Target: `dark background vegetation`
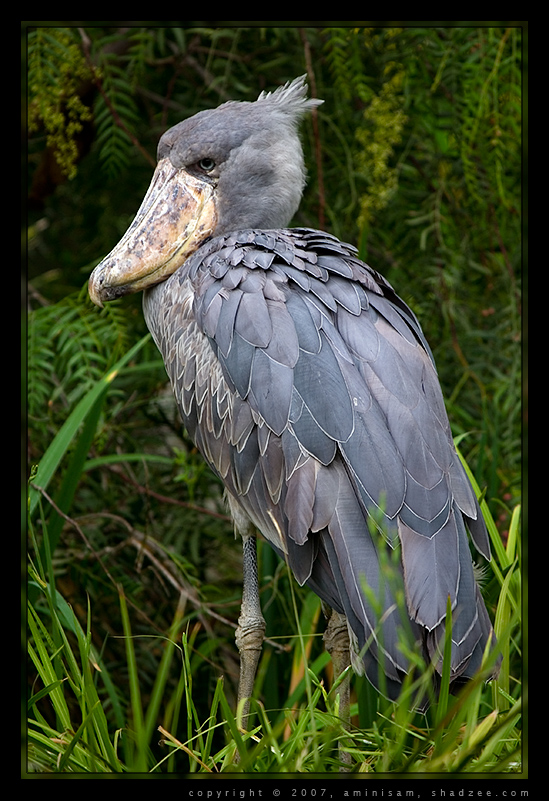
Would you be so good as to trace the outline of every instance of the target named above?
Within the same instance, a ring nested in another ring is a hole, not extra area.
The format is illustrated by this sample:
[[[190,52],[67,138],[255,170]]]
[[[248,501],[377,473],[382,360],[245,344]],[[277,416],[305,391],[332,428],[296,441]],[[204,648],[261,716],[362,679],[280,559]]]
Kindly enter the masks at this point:
[[[359,247],[361,257],[386,276],[417,314],[434,353],[454,435],[465,435],[460,443],[505,541],[513,508],[521,499],[521,109],[523,29],[511,23],[457,24],[444,27],[267,27],[220,26],[214,23],[88,23],[26,28],[24,44],[28,68],[28,466],[37,464],[79,400],[146,331],[139,296],[119,300],[101,311],[91,306],[85,286],[91,270],[124,234],[150,182],[159,136],[179,120],[229,99],[247,100],[307,72],[311,94],[326,101],[302,127],[309,182],[294,224],[324,229]],[[224,673],[230,697],[239,667],[233,638],[240,600],[240,550],[222,502],[221,488],[182,431],[158,353],[150,340],[111,386],[97,414],[88,454],[70,492],[65,491],[71,451],[53,476],[32,527],[39,545],[47,527],[54,546],[52,557],[56,586],[85,624],[89,599],[93,614],[92,640],[119,684],[123,709],[125,658],[117,587],[122,586],[128,599],[134,634],[156,635],[135,641],[143,696],[153,685],[166,634],[177,610],[191,638],[200,691],[195,702],[207,711],[217,676]],[[266,630],[276,644],[267,647],[260,674],[261,694],[267,708],[280,705],[295,674],[290,651],[295,624],[287,571],[265,546],[260,552]],[[323,631],[317,606],[295,586],[299,604],[311,603],[310,629]],[[320,636],[313,641],[313,654],[323,650]]]

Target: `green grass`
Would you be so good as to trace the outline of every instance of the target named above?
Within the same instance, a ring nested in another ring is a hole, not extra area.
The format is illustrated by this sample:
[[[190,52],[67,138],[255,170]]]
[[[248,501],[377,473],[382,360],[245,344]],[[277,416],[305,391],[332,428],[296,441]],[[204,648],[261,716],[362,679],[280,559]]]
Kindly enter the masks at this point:
[[[188,632],[180,607],[175,610],[172,624],[161,644],[154,684],[146,699],[141,690],[140,668],[134,645],[148,637],[159,643],[158,633],[134,635],[125,592],[119,586],[119,607],[126,657],[124,686],[116,686],[108,665],[93,644],[93,612],[89,605],[82,624],[61,593],[49,582],[42,563],[29,565],[28,649],[33,675],[28,702],[28,770],[32,772],[125,773],[159,772],[198,773],[247,772],[317,773],[339,770],[339,744],[352,755],[352,771],[381,773],[520,772],[521,697],[519,680],[511,674],[509,664],[516,664],[518,611],[520,607],[520,559],[512,556],[514,530],[505,552],[510,565],[497,567],[502,580],[496,611],[496,627],[504,655],[499,681],[486,685],[481,674],[455,699],[444,691],[425,717],[408,710],[411,693],[431,682],[427,669],[413,685],[405,686],[402,698],[395,705],[376,695],[376,711],[370,726],[353,725],[348,732],[339,716],[337,685],[329,691],[325,673],[327,656],[323,651],[311,660],[309,647],[317,632],[311,621],[316,599],[311,595],[296,619],[298,634],[293,643],[292,693],[279,708],[266,708],[260,700],[253,701],[254,725],[248,732],[240,730],[220,674],[214,686],[207,715],[200,712],[203,687],[194,688],[204,661],[195,644],[198,627]],[[360,719],[360,687],[353,696],[351,711],[353,721]]]
[[[36,673],[28,703],[28,771],[96,773],[176,772],[181,773],[259,772],[316,773],[339,770],[338,743],[352,755],[353,771],[382,773],[403,772],[503,772],[520,770],[520,736],[521,704],[516,683],[512,696],[505,689],[511,678],[503,672],[499,681],[486,686],[481,677],[470,683],[457,699],[443,695],[426,717],[409,712],[405,697],[396,705],[380,699],[376,718],[368,730],[353,726],[348,732],[339,717],[337,687],[329,691],[320,676],[326,661],[323,656],[306,666],[305,674],[282,709],[266,709],[260,701],[254,701],[255,725],[247,732],[240,730],[224,689],[223,677],[218,677],[207,716],[201,718],[196,707],[192,665],[193,636],[181,631],[181,616],[176,612],[171,630],[165,640],[154,687],[145,704],[140,689],[140,676],[126,600],[120,592],[120,613],[123,624],[127,661],[128,688],[115,688],[103,659],[91,645],[92,613],[88,608],[85,630],[61,595],[31,567],[31,588],[38,591],[36,603],[29,603],[29,655]],[[127,720],[118,707],[120,691],[129,693],[130,702]],[[501,603],[509,609],[510,582],[503,582]],[[174,666],[179,677],[174,687],[168,691],[167,674]],[[356,700],[350,709],[355,719],[359,712]],[[304,654],[303,643],[296,642],[296,653]],[[223,734],[221,747],[215,734]],[[512,616],[505,623],[513,629]],[[419,682],[429,681],[428,673]]]

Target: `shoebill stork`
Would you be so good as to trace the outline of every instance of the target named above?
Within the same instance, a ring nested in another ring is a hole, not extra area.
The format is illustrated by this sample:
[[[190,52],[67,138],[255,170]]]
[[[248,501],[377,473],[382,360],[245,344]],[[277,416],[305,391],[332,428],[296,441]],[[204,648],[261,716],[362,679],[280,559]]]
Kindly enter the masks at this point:
[[[303,116],[323,101],[308,98],[304,76],[251,102],[227,102],[215,109],[202,111],[172,127],[159,140],[157,169],[137,215],[117,247],[92,271],[88,293],[96,305],[142,289],[145,320],[163,357],[185,428],[225,487],[230,508],[243,540],[243,600],[236,637],[241,659],[239,694],[247,714],[265,627],[259,600],[255,537],[257,529],[289,565],[299,585],[308,585],[336,615],[336,633],[349,626],[353,666],[391,699],[397,699],[404,677],[413,669],[413,658],[403,644],[405,630],[437,676],[441,672],[448,601],[451,607],[451,689],[455,689],[479,669],[486,646],[496,644],[491,624],[475,578],[467,531],[479,553],[490,559],[489,538],[473,491],[456,453],[431,352],[414,314],[381,275],[359,259],[355,248],[320,230],[287,227],[298,208],[305,182],[304,160],[297,130]],[[397,581],[385,580],[384,561],[388,551],[397,554]]]

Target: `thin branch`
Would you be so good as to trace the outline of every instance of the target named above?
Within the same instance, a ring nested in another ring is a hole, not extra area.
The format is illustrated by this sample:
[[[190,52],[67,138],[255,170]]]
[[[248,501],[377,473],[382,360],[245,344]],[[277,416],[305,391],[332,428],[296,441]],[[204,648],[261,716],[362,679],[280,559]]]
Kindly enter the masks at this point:
[[[125,482],[134,487],[140,494],[147,495],[156,499],[163,503],[167,503],[191,510],[223,521],[229,523],[233,522],[230,515],[225,514],[208,509],[189,502],[182,501],[178,499],[163,495],[139,483],[111,464],[108,469],[113,472]]]
[[[202,617],[202,614],[217,620],[231,628],[236,629],[237,624],[214,611],[209,604],[203,603],[195,592],[177,577],[173,576],[170,572],[152,552],[153,547],[151,543],[155,544],[156,548],[164,553],[152,538],[136,530],[122,517],[110,514],[95,513],[84,517],[107,516],[121,521],[130,532],[130,536],[126,539],[124,544],[129,544],[140,552],[144,551],[151,562],[167,579],[178,592],[183,595],[195,606],[198,616],[206,630],[210,629]],[[78,522],[62,511],[45,489],[31,482],[31,486],[41,494],[58,514],[67,522],[76,529],[86,546],[96,559],[115,588],[120,592],[120,585],[114,578],[103,561],[100,554],[94,549]],[[134,604],[131,599],[127,599],[130,604],[140,616],[144,618],[154,629],[158,628],[139,607]],[[278,651],[288,652],[290,648],[266,637],[265,642]],[[110,552],[104,548],[103,553]]]

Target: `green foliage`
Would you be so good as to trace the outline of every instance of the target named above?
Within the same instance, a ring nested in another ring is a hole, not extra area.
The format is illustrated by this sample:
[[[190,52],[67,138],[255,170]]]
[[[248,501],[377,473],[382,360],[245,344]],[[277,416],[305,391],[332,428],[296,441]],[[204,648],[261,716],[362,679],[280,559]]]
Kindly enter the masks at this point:
[[[326,58],[337,94],[349,103],[357,96],[365,104],[369,103],[373,97],[372,78],[364,69],[364,59],[363,38],[365,34],[361,29],[340,27],[342,28],[329,28],[325,30],[326,37],[325,48]],[[373,33],[370,28],[367,35]]]
[[[402,29],[394,28],[380,30],[372,29],[337,29],[329,29],[330,36],[327,43],[327,56],[332,69],[336,88],[350,101],[353,94],[362,101],[364,108],[362,119],[356,127],[355,134],[357,145],[355,156],[355,169],[366,176],[367,185],[360,201],[359,224],[363,227],[373,222],[377,213],[386,207],[395,193],[398,185],[398,165],[394,163],[395,147],[401,144],[407,118],[404,108],[406,71],[400,61],[401,55],[399,46]],[[364,65],[369,53],[382,54],[378,68],[380,75],[369,75]],[[344,57],[347,52],[351,52],[351,58]]]
[[[88,298],[87,284],[77,293],[71,294],[56,304],[39,307],[28,316],[28,413],[33,425],[40,426],[44,434],[51,432],[60,424],[67,412],[128,348],[129,344],[126,315],[120,303],[109,304],[99,313]]]
[[[389,167],[389,162],[394,153],[393,148],[401,142],[403,129],[407,118],[402,110],[402,90],[404,71],[395,65],[396,71],[384,83],[380,93],[373,98],[364,114],[364,118],[369,128],[357,130],[357,137],[363,148],[358,165],[369,177],[369,187],[361,201],[360,223],[366,224],[372,220],[376,212],[382,209],[389,203],[397,188],[398,180],[396,167]]]
[[[360,93],[365,108],[360,117],[353,117],[354,131],[349,131],[360,208],[359,231],[354,225],[338,235],[361,242],[363,255],[373,266],[388,265],[381,270],[416,311],[433,348],[455,433],[472,432],[467,444],[475,471],[488,485],[488,496],[518,500],[520,445],[520,276],[521,254],[520,183],[521,165],[520,30],[516,28],[352,29],[345,36],[354,42],[350,51],[362,53],[343,66],[340,59],[331,59],[338,86],[345,82],[352,87],[357,80],[349,71],[367,75],[369,93]]]
[[[81,83],[91,80],[91,71],[78,43],[76,31],[70,28],[37,28],[29,32],[28,43],[28,81],[29,103],[28,124],[30,133],[38,131],[42,125],[46,133],[48,145],[53,149],[59,167],[70,179],[75,177],[78,152],[75,137],[82,129],[83,124],[92,118],[91,110],[81,101],[80,93]]]
[[[94,109],[94,119],[96,127],[96,145],[99,149],[99,159],[105,172],[111,180],[128,168],[132,143],[135,137],[135,126],[139,119],[138,110],[134,99],[135,85],[128,80],[130,76],[138,74],[139,54],[137,63],[130,62],[129,76],[124,62],[120,63],[116,56],[107,52],[103,54],[100,60],[100,70],[99,75],[101,90],[97,97]]]

